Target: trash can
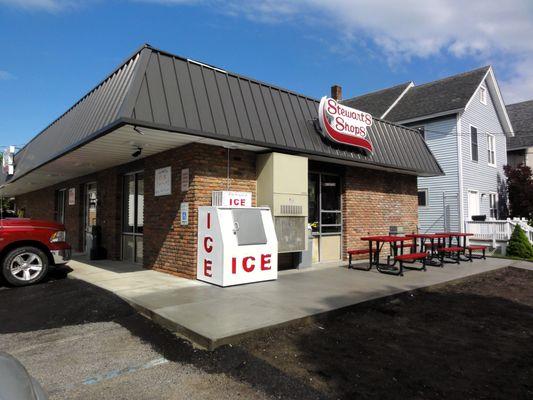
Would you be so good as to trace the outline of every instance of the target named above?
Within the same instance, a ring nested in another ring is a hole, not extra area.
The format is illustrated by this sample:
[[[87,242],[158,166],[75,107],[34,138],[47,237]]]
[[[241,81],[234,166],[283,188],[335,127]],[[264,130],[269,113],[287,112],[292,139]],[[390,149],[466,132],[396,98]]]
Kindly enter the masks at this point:
[[[92,226],[90,235],[92,236],[91,245],[89,255],[90,260],[99,260],[107,258],[107,253],[106,249],[101,246],[101,241],[102,237],[101,230],[101,226],[95,225]]]

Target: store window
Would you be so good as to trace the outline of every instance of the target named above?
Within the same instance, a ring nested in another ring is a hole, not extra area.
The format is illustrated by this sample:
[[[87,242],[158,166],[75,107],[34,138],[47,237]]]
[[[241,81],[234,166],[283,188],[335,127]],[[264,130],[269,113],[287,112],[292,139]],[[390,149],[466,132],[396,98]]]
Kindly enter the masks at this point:
[[[308,221],[312,228],[313,232],[321,235],[334,234],[340,234],[342,230],[341,193],[341,180],[339,175],[323,173],[310,173],[309,176],[308,194],[309,200],[309,214]]]
[[[492,166],[496,166],[495,151],[495,136],[491,134],[487,134],[487,144],[488,160],[488,164]]]
[[[418,192],[418,206],[420,207],[424,207],[428,205],[428,189],[419,189]]]
[[[495,193],[489,193],[489,210],[490,218],[497,219],[498,215],[497,217],[497,194]]]
[[[63,224],[65,223],[65,215],[66,195],[66,191],[65,189],[61,189],[56,192],[56,202],[55,209],[56,221]]]
[[[477,162],[478,160],[478,131],[476,127],[471,126],[470,129],[471,149],[471,160]]]
[[[123,185],[123,200],[122,233],[122,260],[129,261],[138,263],[142,263],[143,259],[143,237],[144,215],[144,178],[142,172],[137,172],[124,176]]]

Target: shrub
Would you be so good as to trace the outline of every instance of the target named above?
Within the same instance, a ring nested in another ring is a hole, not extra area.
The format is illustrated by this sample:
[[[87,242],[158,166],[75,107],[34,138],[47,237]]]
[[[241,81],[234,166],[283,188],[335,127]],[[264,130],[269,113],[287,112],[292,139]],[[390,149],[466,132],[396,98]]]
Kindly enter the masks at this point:
[[[507,247],[507,256],[510,256],[522,258],[533,258],[533,247],[530,243],[526,235],[520,226],[517,224],[512,234]]]

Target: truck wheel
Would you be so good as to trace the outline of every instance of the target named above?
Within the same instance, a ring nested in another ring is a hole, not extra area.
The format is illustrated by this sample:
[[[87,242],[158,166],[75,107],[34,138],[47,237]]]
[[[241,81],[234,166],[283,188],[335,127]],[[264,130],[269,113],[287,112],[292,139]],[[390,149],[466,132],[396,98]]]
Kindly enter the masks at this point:
[[[17,248],[8,253],[4,259],[2,266],[3,275],[8,282],[15,286],[24,286],[36,283],[43,279],[48,270],[49,261],[47,255],[41,250],[35,247],[27,246],[23,247]]]

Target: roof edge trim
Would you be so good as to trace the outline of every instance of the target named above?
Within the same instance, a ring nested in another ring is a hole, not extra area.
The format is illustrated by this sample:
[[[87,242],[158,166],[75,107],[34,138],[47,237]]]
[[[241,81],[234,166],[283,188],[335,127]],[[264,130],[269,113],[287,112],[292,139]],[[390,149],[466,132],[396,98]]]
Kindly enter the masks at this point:
[[[450,115],[453,115],[461,112],[465,109],[463,108],[456,108],[458,109],[454,109],[441,112],[432,114],[424,115],[417,117],[412,118],[410,119],[397,121],[396,124],[400,124],[400,125],[413,122],[430,119],[442,117]]]
[[[410,82],[407,86],[398,97],[383,114],[380,118],[385,118],[390,111],[394,108],[407,92],[409,90],[413,87],[415,86],[413,81],[410,81]]]
[[[91,89],[75,102],[75,103],[62,113],[28,141],[17,153],[23,150],[49,128],[69,112],[103,84],[135,57],[145,48],[151,48],[150,45],[145,43],[137,48],[135,51],[114,69],[95,85]]]

